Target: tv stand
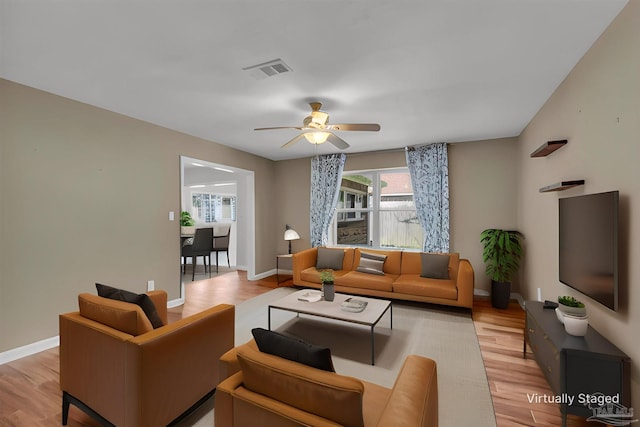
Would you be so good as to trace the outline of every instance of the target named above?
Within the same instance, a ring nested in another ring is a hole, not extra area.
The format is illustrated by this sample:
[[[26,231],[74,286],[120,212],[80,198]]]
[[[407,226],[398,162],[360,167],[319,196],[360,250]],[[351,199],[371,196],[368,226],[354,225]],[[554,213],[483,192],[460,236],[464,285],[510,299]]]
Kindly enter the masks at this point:
[[[555,396],[574,398],[573,403],[559,403],[562,416],[562,426],[566,427],[566,415],[570,414],[588,417],[593,416],[596,405],[591,407],[585,406],[584,398],[579,404],[579,396],[601,393],[605,396],[619,396],[619,404],[629,409],[631,403],[630,394],[630,360],[628,356],[589,326],[587,333],[584,337],[576,337],[565,332],[563,324],[558,320],[554,309],[544,309],[541,301],[525,301],[526,321],[524,334],[523,357],[526,357],[526,343],[528,342],[537,362],[544,374]]]

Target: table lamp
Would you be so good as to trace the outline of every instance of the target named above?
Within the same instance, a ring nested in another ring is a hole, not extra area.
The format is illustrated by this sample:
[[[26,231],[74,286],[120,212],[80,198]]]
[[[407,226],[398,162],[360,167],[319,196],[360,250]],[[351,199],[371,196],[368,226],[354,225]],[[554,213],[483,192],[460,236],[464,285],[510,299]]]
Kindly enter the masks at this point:
[[[291,241],[300,239],[300,237],[298,233],[287,224],[285,228],[284,236],[284,240],[289,242],[289,252],[287,253],[291,254],[292,250]]]

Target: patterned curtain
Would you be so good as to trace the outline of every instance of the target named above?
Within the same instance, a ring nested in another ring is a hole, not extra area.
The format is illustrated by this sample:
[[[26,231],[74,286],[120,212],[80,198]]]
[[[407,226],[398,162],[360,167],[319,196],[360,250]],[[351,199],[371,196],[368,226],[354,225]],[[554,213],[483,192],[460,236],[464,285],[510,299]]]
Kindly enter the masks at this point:
[[[448,176],[448,156],[446,143],[431,144],[406,148],[406,159],[411,178],[417,214],[424,233],[423,252],[449,252],[449,199]]]
[[[346,158],[346,154],[332,154],[330,155],[315,156],[311,162],[311,189],[310,212],[310,238],[312,247],[326,245],[328,240],[328,234],[331,220],[337,205],[342,174]]]

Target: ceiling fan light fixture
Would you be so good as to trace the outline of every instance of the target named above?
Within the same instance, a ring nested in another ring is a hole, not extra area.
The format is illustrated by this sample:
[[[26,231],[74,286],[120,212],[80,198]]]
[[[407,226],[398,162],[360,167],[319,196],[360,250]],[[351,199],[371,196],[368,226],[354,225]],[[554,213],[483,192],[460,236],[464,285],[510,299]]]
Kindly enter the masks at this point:
[[[326,132],[319,131],[315,132],[308,132],[304,133],[304,136],[307,141],[312,144],[321,144],[327,141],[328,137],[332,134],[330,132]]]
[[[311,114],[311,120],[312,122],[317,124],[323,126],[327,123],[329,116],[327,113],[319,111],[313,111]]]

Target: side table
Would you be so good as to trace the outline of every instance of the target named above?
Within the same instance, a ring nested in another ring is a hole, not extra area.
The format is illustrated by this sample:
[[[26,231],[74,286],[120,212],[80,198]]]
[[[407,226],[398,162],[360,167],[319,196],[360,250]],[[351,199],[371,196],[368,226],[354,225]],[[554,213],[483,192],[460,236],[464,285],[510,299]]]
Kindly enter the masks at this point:
[[[292,269],[292,254],[283,254],[281,255],[277,255],[276,260],[276,277],[277,285],[281,284],[280,277],[280,269],[291,271]]]

